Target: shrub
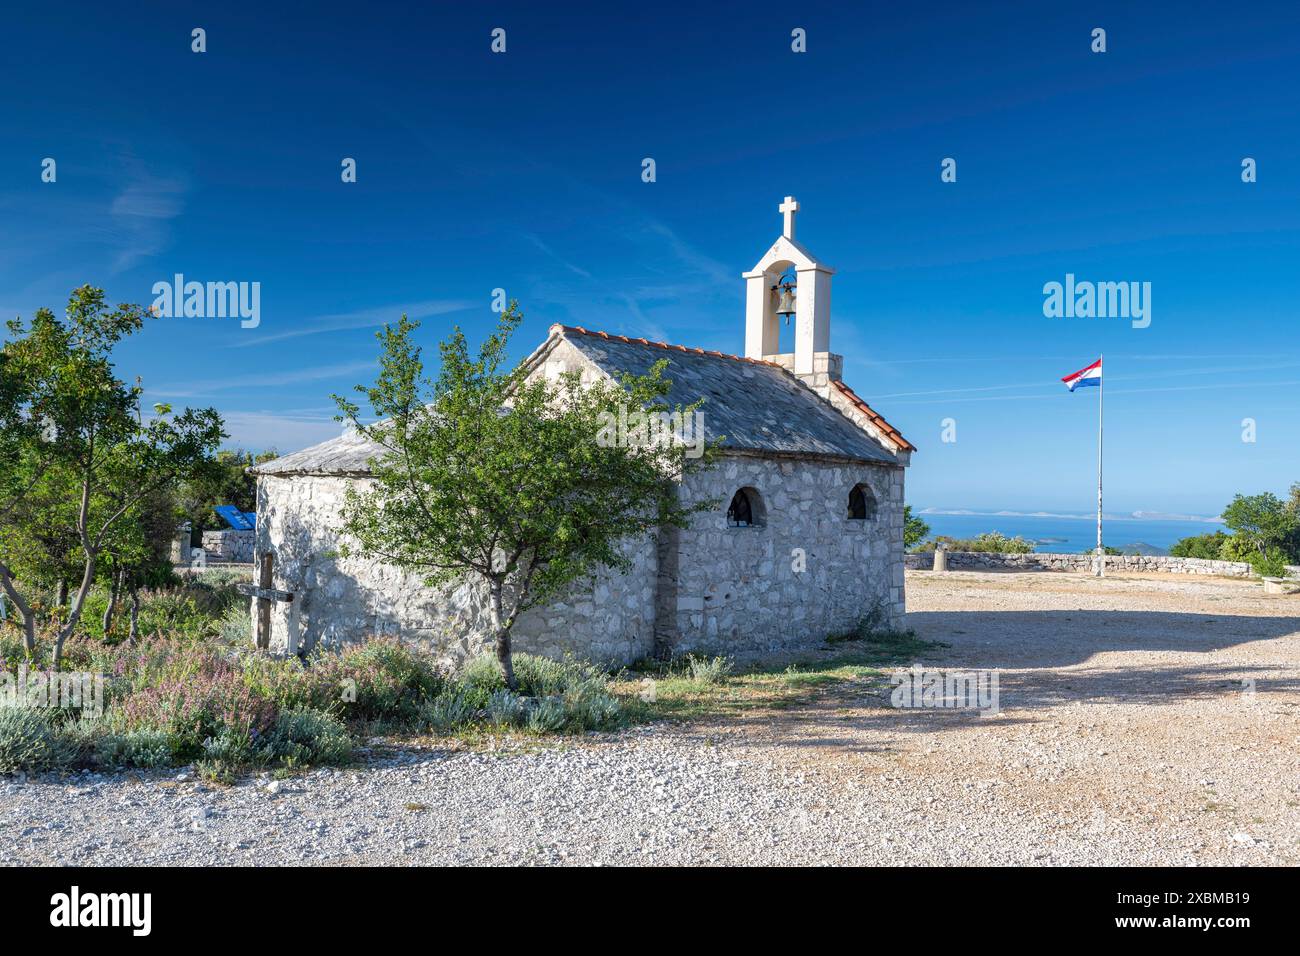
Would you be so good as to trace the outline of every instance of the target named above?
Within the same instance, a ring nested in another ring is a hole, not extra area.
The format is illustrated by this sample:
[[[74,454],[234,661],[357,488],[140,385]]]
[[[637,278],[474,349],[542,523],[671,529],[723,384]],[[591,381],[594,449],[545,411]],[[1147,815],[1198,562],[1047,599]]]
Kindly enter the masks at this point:
[[[275,657],[263,652],[247,650],[238,658],[242,682],[252,693],[273,703],[277,710],[308,706],[324,711],[331,711],[330,704],[341,700],[341,691],[334,687],[332,696],[316,684],[315,675],[296,657]]]
[[[1288,555],[1279,548],[1272,548],[1264,555],[1257,554],[1252,557],[1251,564],[1256,573],[1262,577],[1286,577],[1287,571]]]
[[[457,676],[460,682],[468,688],[484,691],[489,694],[505,687],[505,681],[498,662],[493,655],[483,654],[469,661],[462,667]],[[514,666],[519,666],[517,661],[512,659]],[[519,658],[526,657],[521,654]]]
[[[491,723],[507,726],[515,726],[523,722],[526,714],[526,709],[522,700],[514,693],[505,689],[492,692],[486,708],[488,718]]]
[[[235,568],[215,568],[193,576],[188,582],[188,586],[196,590],[208,593],[217,601],[241,605],[247,610],[250,599],[237,590],[238,585],[252,582],[252,574],[250,570]]]
[[[339,651],[321,650],[312,656],[309,666],[309,677],[311,706],[338,714],[345,710],[347,717],[378,720],[406,720],[416,716],[423,699],[437,696],[446,684],[447,676],[435,663],[432,658],[394,640],[376,638],[361,645],[351,645]],[[355,685],[355,701],[342,701],[342,689]]]
[[[204,760],[234,766],[253,762],[258,753],[258,746],[251,733],[245,733],[241,729],[228,727],[222,729],[216,736],[205,739],[202,746]]]
[[[623,705],[608,692],[608,687],[604,679],[594,678],[569,688],[564,697],[564,706],[569,715],[569,728],[576,730],[587,730],[611,727],[621,722],[623,715]]]
[[[115,770],[136,768],[148,769],[166,766],[172,761],[172,741],[167,732],[145,729],[130,731],[110,731],[99,734],[93,738],[92,752],[97,763],[109,769]]]
[[[692,679],[702,684],[710,686],[718,684],[733,671],[733,662],[728,657],[716,656],[711,658],[705,657],[698,657],[692,654],[687,656],[686,663],[689,674]]]
[[[949,551],[1021,554],[1033,553],[1034,548],[1033,543],[1019,536],[1008,537],[995,530],[967,539],[959,539],[942,536],[923,542],[915,548],[917,552],[933,552],[939,542],[945,543]]]
[[[513,656],[513,665],[520,693],[525,696],[541,698],[561,695],[572,685],[588,679],[599,673],[595,667],[589,664],[568,659],[560,661],[529,654],[518,654]]]
[[[555,733],[564,729],[569,722],[569,715],[562,700],[556,697],[547,697],[538,700],[528,713],[527,722],[528,729],[536,733]]]
[[[186,587],[154,591],[143,592],[138,624],[140,632],[146,634],[166,634],[169,638],[187,641],[199,641],[214,637],[217,630],[216,614],[225,609],[214,607],[210,596]]]
[[[232,786],[237,780],[237,767],[219,760],[202,759],[194,762],[194,770],[200,778],[207,782],[225,786]]]
[[[477,706],[470,693],[457,685],[447,689],[438,697],[424,701],[421,706],[419,716],[421,724],[436,733],[447,733],[463,727],[472,720],[477,710]]]
[[[282,712],[267,735],[261,749],[265,757],[295,766],[323,763],[342,763],[351,758],[353,742],[345,726],[337,717],[311,709],[297,708]]]
[[[250,647],[253,642],[252,624],[251,613],[247,607],[238,605],[230,608],[219,620],[217,624],[217,636],[224,643],[238,647]]]
[[[1247,539],[1238,535],[1226,536],[1222,543],[1219,557],[1223,560],[1238,562],[1251,562],[1259,553],[1257,548]]]
[[[122,713],[128,729],[151,729],[167,733],[172,741],[173,756],[179,760],[191,759],[204,753],[208,738],[223,740],[222,746],[235,749],[239,740],[251,741],[268,730],[275,721],[276,709],[272,702],[258,696],[243,683],[240,674],[228,665],[199,672],[185,679],[170,676],[157,685],[137,691],[123,703]]]
[[[0,707],[0,773],[32,772],[58,768],[72,762],[76,754],[76,748],[64,735],[45,710],[23,707]]]
[[[1228,541],[1230,536],[1221,530],[1210,533],[1182,538],[1171,546],[1170,551],[1171,556],[1194,558],[1209,560],[1220,560],[1224,544]]]

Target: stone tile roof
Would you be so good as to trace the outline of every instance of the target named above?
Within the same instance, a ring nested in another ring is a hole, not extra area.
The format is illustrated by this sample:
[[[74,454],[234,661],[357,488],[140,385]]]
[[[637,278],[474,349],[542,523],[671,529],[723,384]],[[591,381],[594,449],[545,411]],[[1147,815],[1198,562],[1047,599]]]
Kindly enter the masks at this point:
[[[386,450],[355,432],[349,432],[309,448],[262,463],[250,469],[250,473],[257,475],[364,475],[369,473],[368,461],[372,458],[382,456]]]
[[[817,457],[897,465],[898,459],[778,363],[565,326],[555,325],[547,342],[530,356],[530,361],[539,361],[561,336],[606,373],[644,374],[656,360],[669,359],[665,377],[673,382],[667,401],[686,406],[702,397],[706,434],[711,438],[722,434],[725,449],[783,456]],[[384,454],[383,448],[354,433],[349,433],[250,469],[255,475],[366,475],[370,458]],[[845,385],[834,384],[885,434],[909,451],[915,450],[900,434]]]
[[[878,428],[892,441],[896,442],[902,449],[911,452],[918,450],[907,440],[898,431],[876,412],[847,385],[839,380],[835,380],[831,383],[841,393]]]
[[[644,374],[654,362],[666,358],[670,361],[664,375],[673,383],[667,399],[671,404],[688,405],[704,396],[702,410],[708,437],[724,436],[723,448],[781,455],[824,457],[893,464],[898,460],[848,418],[777,363],[565,326],[552,326],[552,334],[559,333],[582,354],[608,373]]]

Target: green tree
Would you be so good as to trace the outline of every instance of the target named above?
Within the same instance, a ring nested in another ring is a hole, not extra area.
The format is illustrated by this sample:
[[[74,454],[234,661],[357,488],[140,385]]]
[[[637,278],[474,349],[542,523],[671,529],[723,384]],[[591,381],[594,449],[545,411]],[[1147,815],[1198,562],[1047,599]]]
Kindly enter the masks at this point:
[[[190,521],[196,534],[204,530],[218,530],[228,526],[214,511],[215,506],[230,504],[245,512],[256,511],[256,478],[247,472],[250,467],[277,458],[275,450],[255,453],[241,449],[218,451],[214,467],[208,472],[184,483],[179,496],[179,502],[184,518]]]
[[[905,548],[913,547],[928,536],[931,530],[929,525],[918,517],[913,516],[910,504],[904,507],[904,542]]]
[[[549,601],[602,566],[624,571],[631,566],[622,544],[668,525],[685,527],[692,514],[717,505],[716,501],[682,506],[675,484],[685,470],[707,465],[717,452],[712,444],[699,459],[688,459],[681,444],[600,441],[605,415],[621,406],[656,413],[669,412],[663,361],[642,376],[584,384],[576,372],[554,381],[528,376],[523,366],[506,371],[506,343],[522,319],[514,302],[473,359],[459,328],[441,344],[440,368],[435,378],[426,378],[420,350],[411,339],[418,325],[403,318],[376,335],[382,345],[381,370],[373,387],[357,386],[379,423],[363,425],[357,404],[335,395],[343,419],[386,450],[372,462],[373,491],[350,490],[345,499],[342,553],[359,552],[421,575],[430,587],[470,578],[485,586],[495,652],[507,684],[516,687],[511,658],[511,631],[524,611]],[[698,403],[676,412],[690,414]]]
[[[140,601],[138,591],[142,586],[160,586],[173,580],[171,547],[179,514],[175,488],[163,486],[141,499],[131,520],[115,525],[101,555],[101,570],[98,575],[109,580],[109,594],[101,624],[102,633],[107,637],[111,631],[119,597],[125,596],[130,602],[130,640],[136,639]]]
[[[141,385],[129,386],[117,378],[111,361],[113,347],[141,328],[147,313],[132,304],[109,309],[102,290],[86,286],[72,292],[64,321],[47,309],[39,309],[29,326],[17,318],[8,324],[9,339],[4,343],[6,376],[12,379],[0,387],[12,391],[20,410],[1,419],[0,444],[14,443],[14,451],[1,457],[0,489],[11,504],[0,523],[0,585],[22,614],[28,653],[34,652],[34,618],[15,569],[34,538],[35,524],[53,516],[76,532],[81,580],[55,639],[53,666],[59,667],[65,642],[74,631],[104,556],[120,526],[138,519],[142,505],[150,496],[208,468],[223,434],[220,418],[214,409],[189,410],[174,416],[169,406],[155,404],[153,417],[145,421],[140,407]],[[36,499],[51,502],[48,508],[29,507]],[[16,504],[10,495],[21,488]]]
[[[1224,543],[1230,538],[1222,530],[1207,534],[1185,537],[1174,543],[1170,549],[1170,555],[1178,557],[1187,557],[1212,560],[1217,560],[1221,558]]]
[[[1261,494],[1246,496],[1238,494],[1224,511],[1222,516],[1225,523],[1235,534],[1262,558],[1272,551],[1287,551],[1292,548],[1300,525],[1300,514],[1270,491]]]

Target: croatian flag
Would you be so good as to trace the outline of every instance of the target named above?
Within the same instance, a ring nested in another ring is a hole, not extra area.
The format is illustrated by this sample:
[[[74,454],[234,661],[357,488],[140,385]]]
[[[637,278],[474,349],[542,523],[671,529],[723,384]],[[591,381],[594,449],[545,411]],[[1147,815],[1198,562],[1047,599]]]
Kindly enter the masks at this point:
[[[1061,379],[1072,393],[1077,387],[1100,386],[1102,378],[1102,360],[1100,359],[1094,363]]]

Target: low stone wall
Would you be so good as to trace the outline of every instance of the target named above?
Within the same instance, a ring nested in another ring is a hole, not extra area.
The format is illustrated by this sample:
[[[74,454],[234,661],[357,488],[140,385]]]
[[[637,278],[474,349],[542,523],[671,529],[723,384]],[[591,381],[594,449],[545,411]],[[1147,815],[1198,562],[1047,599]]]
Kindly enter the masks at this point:
[[[251,563],[253,559],[256,531],[227,529],[218,531],[203,531],[202,536],[202,547],[208,560],[237,563]]]
[[[1094,556],[1089,554],[1044,553],[1017,554],[949,551],[947,557],[947,568],[957,570],[1032,570],[1091,571]],[[1247,578],[1255,574],[1248,563],[1166,556],[1127,555],[1107,555],[1105,569],[1116,572],[1133,571],[1212,575]],[[933,568],[934,557],[932,552],[906,554],[905,568],[928,570]]]

